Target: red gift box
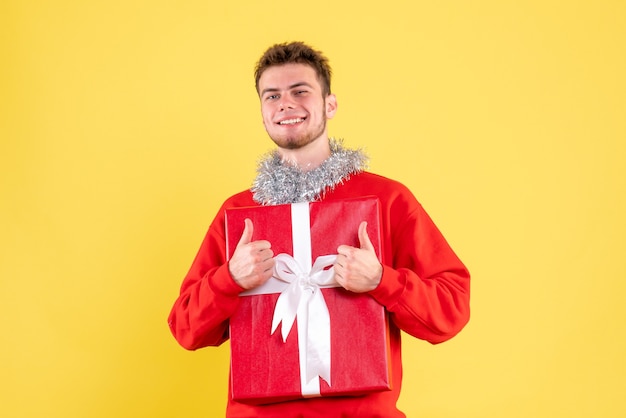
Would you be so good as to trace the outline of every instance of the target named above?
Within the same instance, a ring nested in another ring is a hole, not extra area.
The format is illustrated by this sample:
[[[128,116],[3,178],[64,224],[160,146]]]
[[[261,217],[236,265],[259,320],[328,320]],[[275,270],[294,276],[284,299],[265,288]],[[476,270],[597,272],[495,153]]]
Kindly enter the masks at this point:
[[[386,310],[369,295],[350,292],[334,284],[332,266],[338,245],[344,244],[359,247],[358,228],[361,221],[367,221],[369,236],[380,260],[380,220],[378,198],[365,197],[356,199],[228,209],[226,213],[227,253],[230,259],[242,234],[245,218],[251,219],[254,227],[252,240],[268,240],[276,257],[275,277],[259,288],[242,293],[240,305],[230,321],[231,371],[231,392],[234,400],[256,404],[276,402],[306,397],[359,395],[391,388],[388,320]]]

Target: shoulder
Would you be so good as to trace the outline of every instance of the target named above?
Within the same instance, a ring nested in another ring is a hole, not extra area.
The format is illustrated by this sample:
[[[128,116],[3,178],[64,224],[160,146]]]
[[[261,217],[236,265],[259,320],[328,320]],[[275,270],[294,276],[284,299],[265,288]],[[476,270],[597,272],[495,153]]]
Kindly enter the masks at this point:
[[[353,178],[355,188],[360,189],[362,194],[368,194],[377,196],[382,205],[383,211],[394,214],[395,217],[404,218],[410,214],[423,211],[421,204],[410,189],[400,181],[376,174],[368,172],[363,172]]]
[[[406,196],[414,198],[412,192],[401,182],[381,175],[369,172],[362,172],[352,177],[349,182],[351,187],[359,187],[366,191],[369,190],[371,194],[375,194],[381,196],[386,196],[390,198]]]
[[[213,220],[212,225],[215,224],[221,225],[224,219],[224,215],[227,209],[242,207],[255,206],[259,205],[253,200],[251,190],[245,190],[229,197],[223,202]]]
[[[364,171],[354,176],[354,179],[366,182],[373,184],[378,184],[383,185],[388,187],[393,186],[393,187],[406,188],[400,181],[387,177],[367,171]]]
[[[396,180],[369,172],[365,171],[360,173],[352,175],[350,178],[327,193],[324,200],[335,199],[344,199],[359,196],[376,196],[380,201],[383,211],[390,212],[402,217],[420,207],[419,203],[411,191],[402,183]]]
[[[229,208],[251,206],[258,206],[258,204],[253,200],[253,196],[251,191],[248,189],[243,191],[242,191],[231,196],[224,201],[222,205],[222,210]]]
[[[253,206],[257,206],[259,205],[253,201],[251,190],[245,190],[228,197],[222,204],[218,211],[215,215],[209,227],[209,233],[216,232],[220,235],[224,235],[223,228],[224,230],[225,214],[226,210],[232,208]]]

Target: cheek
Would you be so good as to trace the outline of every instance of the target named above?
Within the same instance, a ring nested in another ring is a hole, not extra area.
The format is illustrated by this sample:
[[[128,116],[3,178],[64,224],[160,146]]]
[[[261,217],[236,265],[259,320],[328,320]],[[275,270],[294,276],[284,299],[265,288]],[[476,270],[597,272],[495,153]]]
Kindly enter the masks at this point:
[[[261,111],[262,121],[263,119],[263,124],[267,126],[267,125],[271,123],[271,116],[270,112],[267,111],[267,109],[262,109]]]
[[[262,122],[265,129],[267,132],[267,130],[272,128],[272,126],[271,122],[267,121],[265,117],[264,116]]]

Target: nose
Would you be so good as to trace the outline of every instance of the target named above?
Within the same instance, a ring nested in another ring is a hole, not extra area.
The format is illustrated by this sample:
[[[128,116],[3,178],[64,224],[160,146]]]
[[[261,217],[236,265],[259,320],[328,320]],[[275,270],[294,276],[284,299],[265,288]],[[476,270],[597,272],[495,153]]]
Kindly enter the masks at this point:
[[[292,109],[294,107],[294,103],[293,102],[287,95],[283,95],[280,99],[279,106],[280,110]]]

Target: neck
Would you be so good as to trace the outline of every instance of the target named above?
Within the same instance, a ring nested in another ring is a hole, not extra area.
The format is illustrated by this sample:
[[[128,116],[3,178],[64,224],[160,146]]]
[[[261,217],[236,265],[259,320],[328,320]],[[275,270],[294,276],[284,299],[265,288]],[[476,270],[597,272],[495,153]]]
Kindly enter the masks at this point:
[[[326,160],[330,157],[331,153],[329,142],[327,136],[321,136],[319,138],[304,146],[296,149],[278,148],[278,152],[282,159],[283,160],[305,172],[310,171],[318,167]]]

